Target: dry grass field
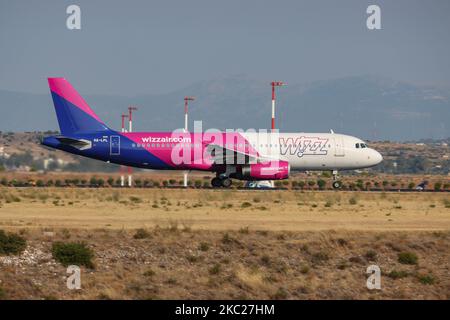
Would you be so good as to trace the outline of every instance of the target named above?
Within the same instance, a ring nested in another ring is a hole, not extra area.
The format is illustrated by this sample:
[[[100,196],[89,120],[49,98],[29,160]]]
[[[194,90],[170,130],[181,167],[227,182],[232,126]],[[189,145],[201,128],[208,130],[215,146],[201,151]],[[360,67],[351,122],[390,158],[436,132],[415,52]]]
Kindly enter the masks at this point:
[[[42,188],[0,188],[0,228],[86,228],[127,229],[146,228],[158,226],[163,227],[173,224],[184,225],[192,229],[215,230],[237,230],[247,226],[250,230],[285,231],[340,230],[360,230],[383,231],[450,230],[450,196],[446,193],[387,193],[288,191],[265,191],[194,189],[160,189]]]
[[[0,256],[0,298],[19,299],[168,299],[172,298],[207,299],[416,299],[450,299],[450,199],[446,193],[395,193],[208,190],[152,189],[0,188],[0,229],[20,234],[27,240],[27,249],[19,256]],[[69,290],[66,286],[66,268],[52,258],[51,246],[55,241],[72,242],[83,241],[93,250],[95,269],[82,268],[82,290]],[[382,290],[366,289],[366,267],[372,264],[379,265],[382,271]],[[408,265],[398,257],[405,253],[418,258]],[[139,240],[134,237],[138,228],[146,229]]]

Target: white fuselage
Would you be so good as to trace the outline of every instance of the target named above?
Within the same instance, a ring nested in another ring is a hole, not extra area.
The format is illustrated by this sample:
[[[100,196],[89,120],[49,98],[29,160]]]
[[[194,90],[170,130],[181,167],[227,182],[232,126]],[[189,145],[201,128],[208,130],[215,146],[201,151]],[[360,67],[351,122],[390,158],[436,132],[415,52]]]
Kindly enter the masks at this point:
[[[358,138],[346,135],[331,133],[271,133],[263,136],[257,133],[245,133],[242,134],[260,155],[265,157],[288,161],[292,170],[348,170],[365,168],[377,165],[383,159],[380,153],[373,149],[368,147],[365,142]]]

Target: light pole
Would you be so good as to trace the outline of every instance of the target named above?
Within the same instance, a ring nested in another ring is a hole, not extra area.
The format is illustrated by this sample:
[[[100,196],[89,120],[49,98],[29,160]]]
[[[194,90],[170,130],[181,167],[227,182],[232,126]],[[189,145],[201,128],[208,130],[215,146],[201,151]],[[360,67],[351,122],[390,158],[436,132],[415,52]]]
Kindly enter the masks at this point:
[[[125,127],[125,119],[129,117],[127,116],[129,115],[123,114],[121,116],[122,123],[121,121],[122,125],[121,128],[121,132],[126,132]]]
[[[120,174],[121,172],[120,180],[121,178],[120,183],[121,187],[124,187],[125,183],[125,179],[124,172],[126,171],[125,166],[121,165],[120,168]],[[121,133],[126,132],[125,125],[125,119],[129,117],[127,116],[129,115],[123,114],[121,116]]]
[[[128,113],[129,125],[129,131],[131,134],[132,130],[132,112],[138,109],[136,108],[138,107],[130,106],[128,107],[129,115]],[[133,173],[132,167],[128,167],[128,186],[131,187],[132,187],[132,171]]]
[[[185,103],[184,106],[185,120],[185,124],[184,129],[186,133],[188,130],[188,101],[194,101],[195,99],[195,97],[186,96],[184,99]]]
[[[129,132],[132,132],[132,112],[138,109],[137,108],[137,107],[130,106],[128,107],[129,115],[128,113],[129,123]]]
[[[275,129],[275,102],[276,98],[275,93],[275,87],[281,86],[285,85],[285,83],[278,81],[273,81],[272,83],[271,81],[272,91],[272,115],[271,128],[273,132]]]
[[[194,101],[195,99],[195,97],[187,96],[185,97],[184,98],[184,108],[185,120],[185,124],[184,129],[187,134],[188,131],[188,102],[190,101]],[[188,171],[184,171],[184,187],[187,187],[188,185]]]

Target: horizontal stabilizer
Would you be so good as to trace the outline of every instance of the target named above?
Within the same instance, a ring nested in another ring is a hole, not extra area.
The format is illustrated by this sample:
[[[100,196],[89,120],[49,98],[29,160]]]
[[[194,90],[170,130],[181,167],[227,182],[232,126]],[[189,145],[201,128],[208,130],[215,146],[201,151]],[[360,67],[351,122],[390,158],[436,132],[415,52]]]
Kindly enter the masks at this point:
[[[60,142],[60,143],[71,146],[80,150],[84,150],[89,149],[93,146],[92,145],[91,141],[83,139],[77,139],[61,136],[55,138]]]

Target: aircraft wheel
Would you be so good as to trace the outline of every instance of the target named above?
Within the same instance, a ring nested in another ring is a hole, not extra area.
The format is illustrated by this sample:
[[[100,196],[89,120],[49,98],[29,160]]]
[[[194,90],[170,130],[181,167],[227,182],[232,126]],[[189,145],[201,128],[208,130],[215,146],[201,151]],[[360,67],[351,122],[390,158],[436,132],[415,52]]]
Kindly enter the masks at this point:
[[[217,188],[221,187],[222,185],[222,180],[220,178],[216,177],[212,179],[211,182],[212,187]]]
[[[340,189],[342,185],[341,181],[334,181],[332,184],[333,188],[336,189]]]
[[[223,187],[227,188],[231,186],[232,182],[232,180],[228,178],[224,178],[226,179],[222,179],[221,183]]]

